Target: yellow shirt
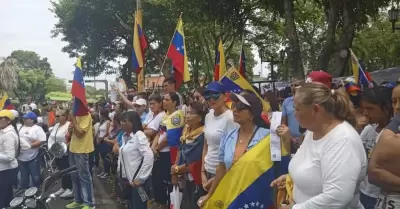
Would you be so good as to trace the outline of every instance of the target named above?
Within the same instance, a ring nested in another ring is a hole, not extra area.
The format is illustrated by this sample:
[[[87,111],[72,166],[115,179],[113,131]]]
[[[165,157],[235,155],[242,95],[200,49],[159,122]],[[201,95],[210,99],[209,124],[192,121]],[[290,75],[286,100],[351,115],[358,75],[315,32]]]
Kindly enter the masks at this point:
[[[93,152],[94,150],[93,132],[92,127],[92,119],[90,114],[89,114],[85,116],[76,116],[77,123],[81,130],[85,132],[83,136],[79,137],[73,132],[71,137],[70,148],[70,152],[75,153],[83,153],[87,154]]]

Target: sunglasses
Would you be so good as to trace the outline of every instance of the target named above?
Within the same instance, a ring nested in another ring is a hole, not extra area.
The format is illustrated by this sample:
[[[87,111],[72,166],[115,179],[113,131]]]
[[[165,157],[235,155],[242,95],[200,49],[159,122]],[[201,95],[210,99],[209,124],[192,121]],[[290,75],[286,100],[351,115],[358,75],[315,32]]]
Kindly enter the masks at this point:
[[[66,116],[64,115],[57,115],[54,117],[59,118],[62,116]]]
[[[214,100],[218,100],[220,98],[221,94],[222,93],[220,93],[214,92],[216,93],[208,94],[204,96],[205,100],[209,101],[209,100],[213,99]]]
[[[246,110],[251,110],[251,107],[243,103],[239,102],[235,103],[233,103],[232,106],[232,108],[234,108],[239,111]]]
[[[6,119],[6,117],[0,117],[0,120]]]

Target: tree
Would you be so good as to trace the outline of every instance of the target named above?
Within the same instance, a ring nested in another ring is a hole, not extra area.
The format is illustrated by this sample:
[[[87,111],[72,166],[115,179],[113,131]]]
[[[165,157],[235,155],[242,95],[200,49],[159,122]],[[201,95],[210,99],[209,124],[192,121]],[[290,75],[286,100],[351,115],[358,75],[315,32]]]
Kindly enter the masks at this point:
[[[10,58],[15,59],[18,66],[23,70],[35,69],[39,69],[43,71],[44,72],[46,76],[50,76],[52,74],[52,70],[50,65],[48,62],[47,58],[42,58],[35,52],[31,51],[17,50],[18,51],[13,51],[9,57]]]
[[[40,69],[31,69],[29,70],[19,70],[18,73],[18,78],[19,76],[17,89],[14,90],[15,95],[20,99],[26,98],[30,95],[33,99],[38,100],[43,99],[45,94],[45,85],[43,81],[46,79],[45,72],[44,72]]]
[[[18,67],[16,64],[15,60],[11,58],[3,59],[5,58],[0,58],[0,91],[3,90],[8,91],[13,90],[17,85],[17,81],[16,83],[17,77]]]
[[[143,19],[144,28],[149,44],[146,63],[146,72],[158,72],[162,71],[165,75],[169,75],[169,62],[164,65],[165,54],[169,45],[175,28],[178,15],[183,11],[183,18],[185,25],[185,35],[190,67],[193,75],[195,84],[199,84],[198,77],[205,76],[211,80],[214,61],[214,52],[218,38],[222,38],[225,44],[227,59],[235,57],[240,53],[231,51],[234,46],[240,46],[242,35],[244,31],[246,21],[252,13],[254,6],[251,1],[231,0],[225,0],[216,2],[199,0],[189,1],[180,0],[176,1],[156,0],[144,1],[143,6],[144,10]],[[73,1],[61,0],[53,3],[53,13],[60,19],[53,31],[53,36],[63,35],[63,40],[69,43],[62,50],[72,56],[83,55],[84,67],[88,76],[98,75],[103,72],[112,73],[118,70],[121,71],[122,76],[129,85],[132,77],[131,67],[132,35],[133,15],[135,8],[131,1],[124,0],[110,1],[103,0],[95,1],[87,1],[79,0]],[[120,64],[116,67],[110,63],[115,62],[120,58],[125,58],[126,62]],[[248,69],[252,69],[252,54],[248,53]]]
[[[47,94],[50,92],[66,92],[67,89],[65,80],[58,78],[53,75],[50,76],[50,77],[46,79],[44,86],[45,94]]]

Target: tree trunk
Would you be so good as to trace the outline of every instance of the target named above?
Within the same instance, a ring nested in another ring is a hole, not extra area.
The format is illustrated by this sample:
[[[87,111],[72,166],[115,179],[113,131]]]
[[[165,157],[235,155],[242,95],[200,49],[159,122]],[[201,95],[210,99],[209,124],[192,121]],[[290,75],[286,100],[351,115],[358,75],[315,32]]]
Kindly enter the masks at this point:
[[[355,28],[355,24],[354,13],[353,9],[350,4],[349,4],[351,0],[346,0],[344,1],[343,2],[343,30],[341,35],[339,39],[339,44],[338,42],[336,51],[335,60],[335,66],[334,70],[333,75],[338,76],[344,75],[348,66],[348,61],[350,53],[349,53],[348,49],[351,48],[353,39],[354,38]],[[342,50],[347,50],[347,54],[343,53],[339,53],[341,52],[345,52]],[[347,56],[342,57],[341,54],[345,54]]]
[[[297,78],[303,78],[304,76],[304,69],[303,67],[301,53],[299,39],[295,23],[294,14],[294,0],[284,0],[285,18],[286,33],[289,40],[289,50],[288,55],[291,60],[292,66],[292,75]]]
[[[317,69],[327,71],[330,59],[335,49],[335,40],[336,32],[337,20],[338,6],[336,2],[336,0],[330,0],[329,3],[330,9],[329,7],[328,18],[328,24],[325,43],[322,49],[319,57],[317,63]]]

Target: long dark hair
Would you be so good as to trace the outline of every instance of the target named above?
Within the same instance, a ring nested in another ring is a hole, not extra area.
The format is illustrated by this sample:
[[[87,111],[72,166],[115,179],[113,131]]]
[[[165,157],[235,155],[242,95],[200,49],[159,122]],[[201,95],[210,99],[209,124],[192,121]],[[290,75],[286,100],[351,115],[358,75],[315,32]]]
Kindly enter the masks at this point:
[[[134,133],[134,134],[138,131],[142,131],[144,130],[142,124],[141,119],[137,112],[133,111],[130,111],[123,113],[120,118],[121,120],[122,121],[128,121],[132,123],[132,133]]]

